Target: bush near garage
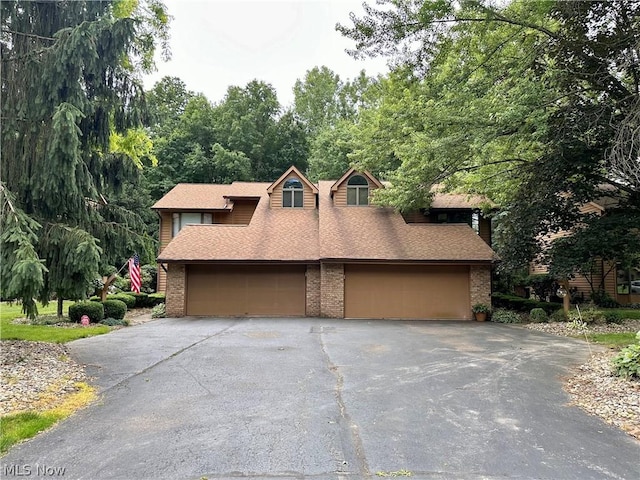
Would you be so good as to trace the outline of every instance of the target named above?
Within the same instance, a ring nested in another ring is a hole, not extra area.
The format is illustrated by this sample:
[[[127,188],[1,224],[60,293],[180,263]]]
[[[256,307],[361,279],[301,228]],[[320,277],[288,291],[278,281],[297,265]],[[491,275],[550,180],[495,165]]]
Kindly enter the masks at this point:
[[[102,304],[104,308],[104,315],[106,318],[123,319],[127,311],[127,305],[123,301],[119,300],[105,300]]]
[[[529,314],[529,318],[531,322],[540,323],[545,323],[549,321],[549,317],[547,313],[544,309],[539,308],[535,308],[531,310]]]
[[[519,313],[510,310],[504,309],[495,309],[491,316],[491,321],[499,323],[521,323],[522,319]]]
[[[135,308],[136,304],[136,299],[132,295],[123,293],[121,294],[113,294],[107,295],[106,300],[119,300],[125,303],[127,307],[127,309],[131,309]]]
[[[622,349],[612,360],[615,373],[619,376],[627,378],[633,378],[640,379],[640,332],[637,332],[636,337],[638,343],[632,344]]]
[[[164,304],[165,302],[165,294],[163,293],[154,293],[148,295],[149,299],[150,306],[153,307],[160,304]]]
[[[528,299],[514,295],[503,294],[499,293],[494,293],[492,296],[492,303],[494,307],[526,313],[535,308],[542,308],[547,314],[551,314],[557,310],[560,306],[558,303],[548,302],[544,302]]]
[[[72,322],[80,323],[83,315],[87,315],[92,323],[98,323],[104,319],[104,307],[102,303],[90,301],[84,301],[75,303],[69,306],[69,317]]]

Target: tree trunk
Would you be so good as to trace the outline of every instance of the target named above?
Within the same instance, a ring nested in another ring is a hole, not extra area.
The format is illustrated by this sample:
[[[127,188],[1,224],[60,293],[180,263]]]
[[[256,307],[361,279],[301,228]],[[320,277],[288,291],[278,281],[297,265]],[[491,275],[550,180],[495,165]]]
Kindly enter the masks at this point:
[[[57,315],[58,317],[62,317],[63,315],[63,299],[59,296],[58,295],[57,302]]]

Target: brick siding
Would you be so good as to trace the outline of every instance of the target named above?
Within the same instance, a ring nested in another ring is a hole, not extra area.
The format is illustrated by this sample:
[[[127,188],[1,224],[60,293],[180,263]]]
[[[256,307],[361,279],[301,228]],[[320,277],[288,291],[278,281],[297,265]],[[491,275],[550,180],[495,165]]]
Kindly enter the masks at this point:
[[[182,317],[186,315],[185,308],[186,270],[184,264],[178,264],[170,263],[168,266],[166,300],[166,317]]]
[[[478,266],[470,265],[470,288],[471,304],[472,306],[478,303],[482,303],[491,306],[491,266]]]
[[[321,300],[321,296],[320,291],[321,287],[320,266],[316,264],[317,265],[308,265],[306,273],[306,316],[311,317],[316,317],[320,316],[321,310],[320,306]]]
[[[320,268],[321,276],[321,291],[320,312],[322,317],[337,318],[344,318],[344,264],[327,264],[323,263]]]

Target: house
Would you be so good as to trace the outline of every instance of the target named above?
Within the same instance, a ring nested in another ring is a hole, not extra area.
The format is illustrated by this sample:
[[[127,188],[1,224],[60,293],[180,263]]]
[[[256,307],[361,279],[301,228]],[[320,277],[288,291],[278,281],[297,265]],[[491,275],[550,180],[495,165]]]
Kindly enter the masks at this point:
[[[490,222],[477,216],[477,205],[460,197],[436,198],[436,216],[426,212],[404,216],[392,209],[371,205],[371,192],[385,186],[371,174],[351,169],[336,181],[311,182],[294,166],[273,183],[235,182],[229,185],[179,184],[153,206],[160,216],[159,290],[165,290],[168,316],[318,316],[338,318],[459,319],[472,319],[471,306],[476,303],[490,303],[491,268],[497,257],[485,240],[490,238]],[[467,223],[449,223],[462,218],[474,219],[482,237]]]
[[[588,278],[583,275],[576,275],[567,282],[570,291],[574,300],[589,300],[593,289],[601,289],[614,300],[623,305],[628,304],[640,303],[640,270],[636,268],[623,268],[619,265],[595,258]],[[584,215],[605,215],[608,209],[617,207],[618,202],[610,196],[604,195],[579,207],[579,212]],[[541,259],[531,262],[529,269],[529,274],[548,274],[549,266]],[[566,230],[546,236],[540,240],[544,248],[548,248],[554,240],[571,234]]]

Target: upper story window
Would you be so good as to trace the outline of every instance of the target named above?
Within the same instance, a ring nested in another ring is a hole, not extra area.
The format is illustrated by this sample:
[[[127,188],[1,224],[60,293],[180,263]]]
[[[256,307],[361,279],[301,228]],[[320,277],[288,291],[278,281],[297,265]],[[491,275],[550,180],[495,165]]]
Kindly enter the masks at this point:
[[[347,187],[347,205],[369,205],[369,185],[367,180],[362,175],[354,175],[348,180]]]
[[[303,208],[303,185],[301,181],[296,177],[292,177],[286,181],[283,186],[283,196],[282,205],[283,207],[298,208]]]
[[[181,229],[185,226],[189,224],[213,224],[213,215],[210,213],[202,213],[184,212],[182,213],[173,213],[172,220],[172,236],[175,237]]]

